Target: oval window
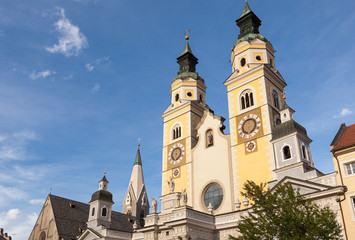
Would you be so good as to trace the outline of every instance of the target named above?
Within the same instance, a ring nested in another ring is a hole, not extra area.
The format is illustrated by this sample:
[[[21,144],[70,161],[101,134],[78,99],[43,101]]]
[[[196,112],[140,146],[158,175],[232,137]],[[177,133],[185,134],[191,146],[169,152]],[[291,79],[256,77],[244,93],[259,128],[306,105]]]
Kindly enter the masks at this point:
[[[216,183],[212,183],[214,184],[209,185],[206,190],[204,194],[204,203],[206,208],[208,208],[210,202],[214,210],[219,208],[222,202],[223,198],[223,191],[220,185]]]
[[[240,65],[243,67],[244,67],[246,63],[246,59],[244,58],[243,57],[240,61]]]

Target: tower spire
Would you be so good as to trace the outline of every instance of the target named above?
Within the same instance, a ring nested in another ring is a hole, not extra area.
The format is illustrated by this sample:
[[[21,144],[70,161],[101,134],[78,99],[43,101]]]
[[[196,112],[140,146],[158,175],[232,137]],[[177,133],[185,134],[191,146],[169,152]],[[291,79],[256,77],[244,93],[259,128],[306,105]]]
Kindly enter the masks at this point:
[[[246,41],[255,39],[256,38],[266,42],[267,41],[265,37],[261,34],[259,32],[259,28],[261,25],[261,20],[254,14],[246,0],[244,8],[241,15],[236,21],[236,23],[240,29],[240,34],[238,35],[238,39],[235,44],[235,45],[242,41]]]
[[[182,52],[178,58],[177,59],[178,64],[180,65],[178,75],[172,80],[174,81],[177,79],[181,79],[192,78],[196,80],[202,80],[202,79],[196,72],[196,65],[198,64],[198,60],[194,55],[190,47],[189,42],[190,37],[188,36],[188,32],[192,31],[187,28],[184,34],[185,36],[186,43],[184,48]]]
[[[144,181],[142,165],[141,157],[140,152],[140,143],[138,143],[138,147],[137,152],[132,171],[130,181],[128,187],[127,192],[123,201],[122,208],[122,212],[130,215],[135,216],[141,228],[144,224],[144,218],[149,212],[149,204]]]

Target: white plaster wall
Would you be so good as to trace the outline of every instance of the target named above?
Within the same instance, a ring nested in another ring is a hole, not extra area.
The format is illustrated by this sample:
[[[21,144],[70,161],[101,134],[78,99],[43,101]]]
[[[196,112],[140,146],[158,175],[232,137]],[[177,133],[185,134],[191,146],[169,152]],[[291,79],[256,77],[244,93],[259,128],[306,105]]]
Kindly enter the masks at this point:
[[[193,208],[204,212],[208,212],[203,202],[203,196],[205,188],[210,184],[216,182],[223,188],[223,200],[221,205],[215,212],[216,214],[231,211],[233,210],[233,196],[231,156],[230,151],[230,139],[229,135],[225,135],[220,131],[221,123],[220,119],[206,110],[201,124],[198,128],[198,133],[199,139],[197,144],[192,151],[192,158],[193,170],[192,175],[193,193]],[[213,136],[214,142],[213,146],[206,147],[206,131],[210,129],[213,131]]]

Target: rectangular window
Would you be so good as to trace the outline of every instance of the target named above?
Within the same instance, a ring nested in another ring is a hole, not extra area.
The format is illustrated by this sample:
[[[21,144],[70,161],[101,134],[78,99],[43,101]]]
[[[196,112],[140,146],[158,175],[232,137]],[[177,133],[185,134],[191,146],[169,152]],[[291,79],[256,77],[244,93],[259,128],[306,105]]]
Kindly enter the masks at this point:
[[[355,174],[355,162],[347,164],[345,164],[345,165],[347,173],[347,175],[350,175]]]

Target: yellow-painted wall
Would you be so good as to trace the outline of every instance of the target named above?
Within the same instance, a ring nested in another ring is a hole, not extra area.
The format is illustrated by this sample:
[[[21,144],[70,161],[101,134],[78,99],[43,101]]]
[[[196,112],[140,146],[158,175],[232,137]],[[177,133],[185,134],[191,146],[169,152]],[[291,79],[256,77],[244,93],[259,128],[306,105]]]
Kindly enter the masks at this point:
[[[342,183],[347,187],[347,191],[345,194],[345,199],[341,203],[342,209],[348,237],[348,240],[355,239],[355,210],[353,205],[352,198],[355,198],[355,174],[349,175],[345,169],[345,165],[349,163],[355,162],[355,147],[351,147],[353,148],[348,148],[344,150],[336,151],[333,155],[333,161],[335,170],[338,174],[337,173],[337,177],[338,185]],[[340,168],[339,170],[338,164],[338,160]],[[335,159],[334,154],[336,157]],[[343,199],[343,197],[340,198]]]

